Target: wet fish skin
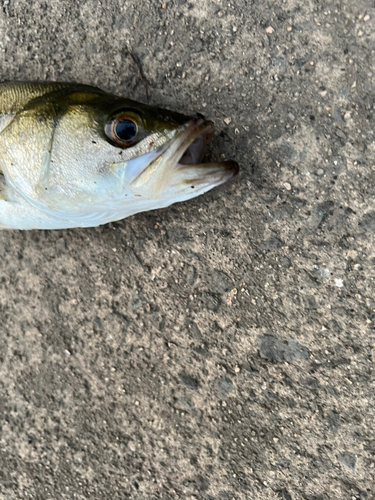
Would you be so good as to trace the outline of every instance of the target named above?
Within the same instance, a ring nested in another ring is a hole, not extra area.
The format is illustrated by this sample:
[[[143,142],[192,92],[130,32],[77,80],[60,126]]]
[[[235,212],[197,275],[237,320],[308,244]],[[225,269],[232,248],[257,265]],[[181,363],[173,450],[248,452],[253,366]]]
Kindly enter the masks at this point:
[[[206,146],[213,134],[213,124],[199,115],[190,117],[109,94],[97,88],[78,84],[9,82],[0,84],[0,229],[51,229],[94,226],[121,219],[138,212],[159,208],[195,197],[224,182],[238,173],[238,165],[232,161],[207,164],[200,164]]]

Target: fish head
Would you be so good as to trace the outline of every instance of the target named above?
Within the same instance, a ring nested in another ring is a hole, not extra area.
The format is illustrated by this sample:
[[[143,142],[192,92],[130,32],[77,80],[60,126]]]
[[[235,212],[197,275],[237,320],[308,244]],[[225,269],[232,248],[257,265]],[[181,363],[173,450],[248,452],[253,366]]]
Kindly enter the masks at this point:
[[[203,156],[214,133],[213,123],[201,115],[187,116],[112,95],[91,87],[62,88],[33,99],[15,114],[8,126],[0,134],[1,167],[8,183],[32,204],[40,209],[53,215],[77,221],[77,225],[95,225],[123,218],[138,212],[162,207],[197,196],[233,177],[238,171],[238,165],[232,161],[209,163],[202,163]],[[6,144],[6,148],[1,152],[1,144]]]

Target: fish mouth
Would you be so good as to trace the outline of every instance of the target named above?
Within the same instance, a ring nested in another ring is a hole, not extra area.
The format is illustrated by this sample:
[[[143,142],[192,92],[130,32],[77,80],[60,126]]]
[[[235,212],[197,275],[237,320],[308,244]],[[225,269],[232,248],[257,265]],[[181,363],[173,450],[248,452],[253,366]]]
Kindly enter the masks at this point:
[[[214,136],[214,127],[213,122],[206,120],[201,115],[197,115],[188,121],[184,128],[178,132],[176,136],[171,142],[168,148],[149,164],[131,183],[132,189],[151,199],[157,199],[171,192],[175,195],[189,192],[190,198],[222,184],[239,173],[239,165],[233,161],[224,161],[208,163],[201,163],[208,146]],[[192,189],[197,190],[193,194]]]

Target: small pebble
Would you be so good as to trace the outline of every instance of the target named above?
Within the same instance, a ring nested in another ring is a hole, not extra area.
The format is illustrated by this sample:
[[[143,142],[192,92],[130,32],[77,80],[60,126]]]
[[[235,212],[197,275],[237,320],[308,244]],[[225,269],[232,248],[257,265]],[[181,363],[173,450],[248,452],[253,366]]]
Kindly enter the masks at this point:
[[[366,23],[369,19],[370,21],[370,15],[366,14],[363,19]]]
[[[229,125],[231,122],[233,120],[229,117],[228,117],[223,120],[226,125]]]
[[[288,26],[287,29],[288,32],[291,32],[292,31],[292,27],[290,26]]]
[[[291,184],[287,182],[286,182],[283,184],[285,188],[289,191],[291,190]]]
[[[274,29],[270,26],[266,28],[266,33],[268,34],[272,34],[274,31]]]
[[[322,169],[318,169],[317,174],[317,175],[322,176],[324,174],[324,170]]]
[[[335,279],[335,286],[339,287],[339,288],[343,287],[343,280],[341,279]]]

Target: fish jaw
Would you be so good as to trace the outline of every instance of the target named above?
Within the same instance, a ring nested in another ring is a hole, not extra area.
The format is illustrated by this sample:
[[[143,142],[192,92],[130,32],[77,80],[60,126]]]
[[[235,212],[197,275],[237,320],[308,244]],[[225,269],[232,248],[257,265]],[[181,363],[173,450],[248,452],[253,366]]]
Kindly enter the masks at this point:
[[[174,139],[166,151],[151,162],[147,166],[129,185],[130,189],[139,196],[161,201],[169,199],[173,203],[195,197],[223,183],[238,174],[239,170],[238,164],[233,161],[228,161],[209,163],[200,163],[209,144],[214,134],[213,123],[198,116],[190,121],[185,128]]]
[[[190,193],[190,197],[194,197],[206,192],[211,189],[220,185],[226,182],[239,173],[239,165],[233,161],[222,161],[224,162],[205,163],[194,165],[179,165],[171,180],[170,184],[165,191],[167,192],[175,190],[176,195],[186,194]]]

